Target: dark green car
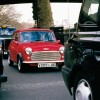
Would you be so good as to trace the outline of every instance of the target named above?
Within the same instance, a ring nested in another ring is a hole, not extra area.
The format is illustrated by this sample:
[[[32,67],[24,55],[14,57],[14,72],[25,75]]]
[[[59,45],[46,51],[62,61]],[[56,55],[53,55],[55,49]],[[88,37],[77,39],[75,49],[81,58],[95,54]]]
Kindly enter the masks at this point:
[[[64,80],[65,83],[69,91],[73,96],[73,99],[76,100],[100,100],[100,0],[83,0],[83,3],[80,12],[78,23],[76,29],[71,38],[68,39],[65,44],[64,57],[64,65],[62,68],[62,72]]]

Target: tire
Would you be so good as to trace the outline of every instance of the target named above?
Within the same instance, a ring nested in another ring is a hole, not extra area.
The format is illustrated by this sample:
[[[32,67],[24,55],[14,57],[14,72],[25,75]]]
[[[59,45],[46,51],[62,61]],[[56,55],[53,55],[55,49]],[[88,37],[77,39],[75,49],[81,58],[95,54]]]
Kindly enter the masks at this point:
[[[100,100],[99,91],[100,88],[98,87],[100,87],[98,82],[96,82],[96,79],[91,75],[85,73],[83,74],[81,73],[80,75],[79,73],[75,79],[74,88],[73,92],[73,96],[74,100]]]
[[[18,61],[18,71],[20,72],[24,72],[24,63],[23,65],[22,60],[19,56]]]
[[[3,66],[3,55],[1,51],[0,52],[0,66]],[[0,67],[0,69],[1,69],[1,68]]]
[[[61,71],[62,67],[63,66],[59,65],[58,66],[59,71]]]
[[[8,56],[8,64],[9,66],[13,66],[14,64],[15,63],[11,60],[10,55],[9,53]]]
[[[60,72],[64,64],[63,62],[61,65],[58,65],[58,68]]]
[[[4,74],[3,73],[3,70],[4,68],[2,56],[0,56],[0,75]]]

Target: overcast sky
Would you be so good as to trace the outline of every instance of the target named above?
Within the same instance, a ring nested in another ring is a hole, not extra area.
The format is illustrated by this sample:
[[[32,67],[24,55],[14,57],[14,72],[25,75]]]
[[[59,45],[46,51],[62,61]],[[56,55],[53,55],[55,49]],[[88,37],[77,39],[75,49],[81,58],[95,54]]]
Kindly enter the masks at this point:
[[[73,3],[72,5],[72,3],[68,4],[69,3],[51,3],[52,12],[54,21],[55,26],[56,25],[61,25],[70,24],[71,25],[77,22],[80,9],[81,5],[82,4],[77,3]],[[32,12],[32,4],[16,4],[15,7],[16,5],[16,9],[21,15],[22,13],[22,16],[20,20],[23,21],[28,22],[32,22],[33,20],[32,15],[33,17]]]

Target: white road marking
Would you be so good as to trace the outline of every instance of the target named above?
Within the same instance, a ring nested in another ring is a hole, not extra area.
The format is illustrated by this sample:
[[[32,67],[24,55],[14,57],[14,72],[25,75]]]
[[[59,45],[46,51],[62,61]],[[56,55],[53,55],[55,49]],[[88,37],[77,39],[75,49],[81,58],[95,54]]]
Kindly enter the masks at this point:
[[[15,90],[22,90],[31,89],[44,88],[52,87],[59,86],[64,86],[65,85],[63,81],[54,81],[50,82],[38,83],[21,83],[11,84],[7,84],[3,85],[3,88],[2,86],[1,91]]]

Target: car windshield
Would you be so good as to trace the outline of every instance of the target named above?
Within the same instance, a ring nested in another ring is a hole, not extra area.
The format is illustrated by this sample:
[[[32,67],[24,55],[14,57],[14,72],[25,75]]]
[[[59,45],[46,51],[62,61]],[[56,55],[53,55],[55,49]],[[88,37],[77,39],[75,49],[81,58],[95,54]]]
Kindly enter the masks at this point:
[[[0,28],[0,35],[3,36],[8,35],[6,36],[11,35],[13,34],[13,32],[17,29],[13,28]]]
[[[98,18],[98,12],[99,4],[99,0],[84,0],[84,1],[80,14],[80,19],[79,20],[80,24],[97,24]]]
[[[53,32],[40,31],[31,31],[27,32],[22,32],[20,38],[20,42],[29,42],[42,41],[49,42],[47,41],[55,42],[55,38],[53,34],[51,33]]]

